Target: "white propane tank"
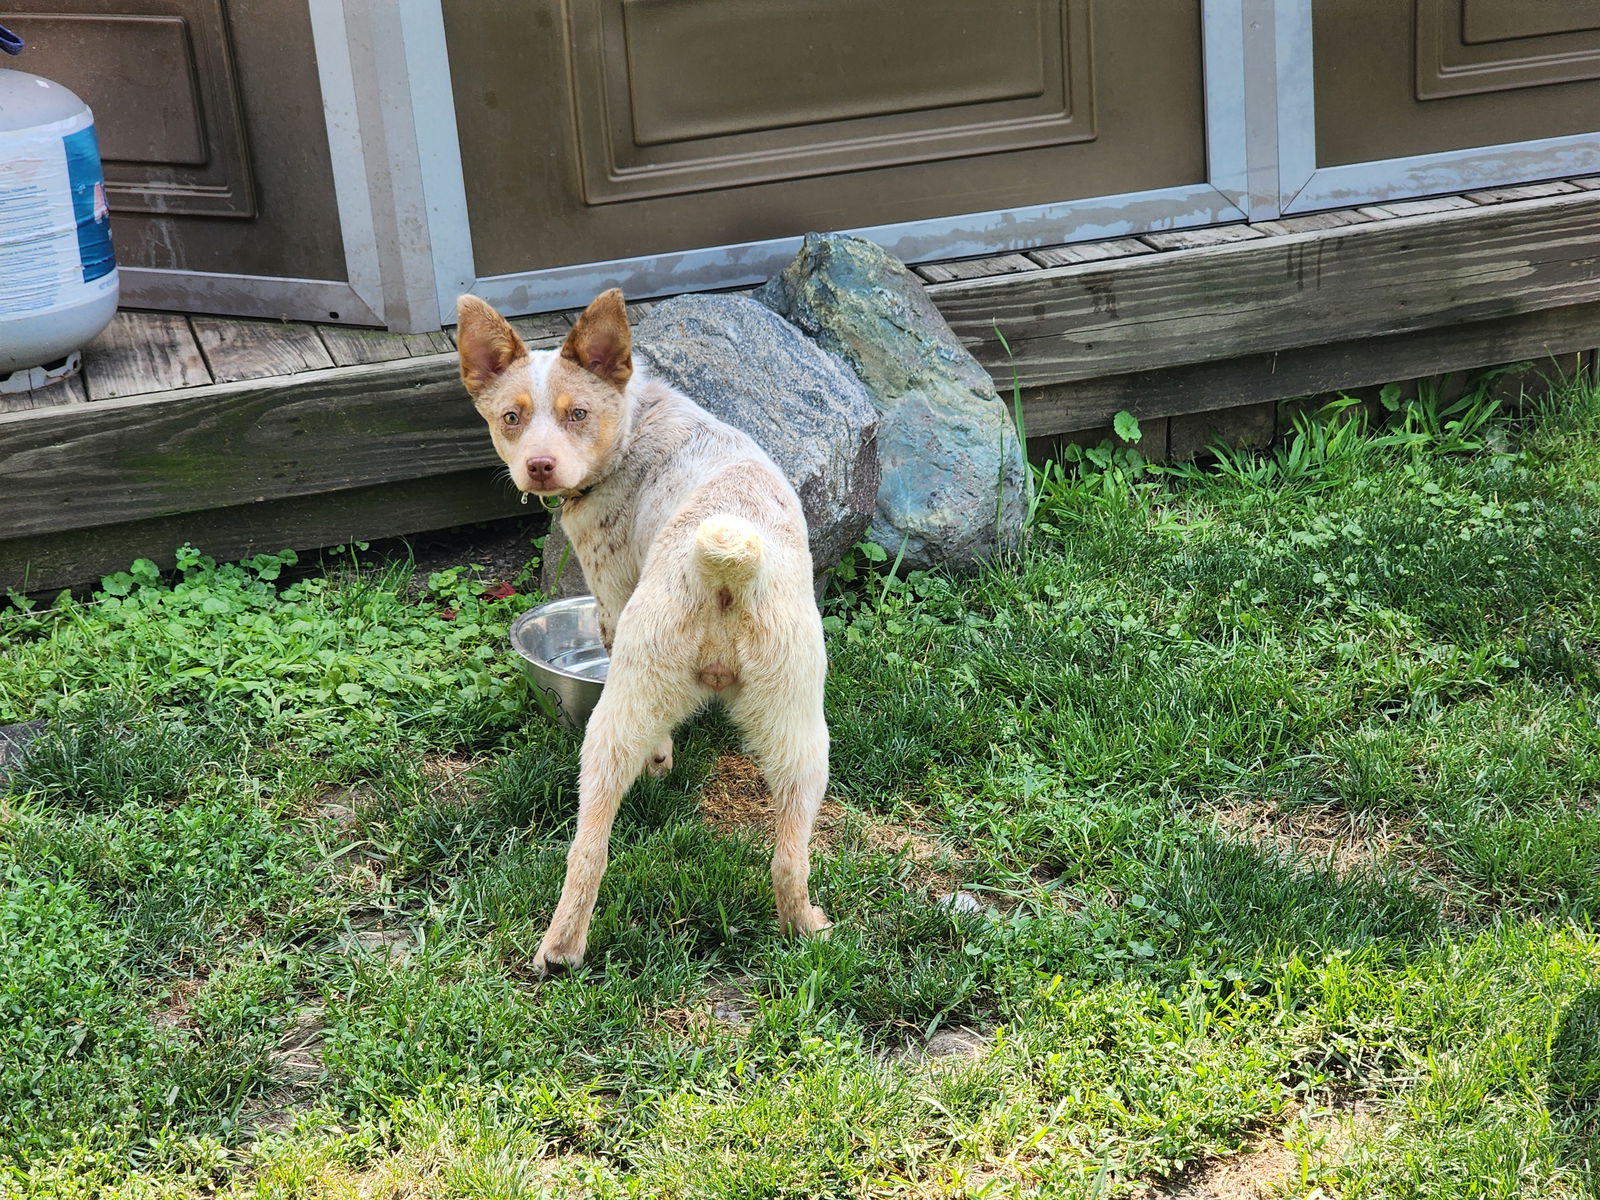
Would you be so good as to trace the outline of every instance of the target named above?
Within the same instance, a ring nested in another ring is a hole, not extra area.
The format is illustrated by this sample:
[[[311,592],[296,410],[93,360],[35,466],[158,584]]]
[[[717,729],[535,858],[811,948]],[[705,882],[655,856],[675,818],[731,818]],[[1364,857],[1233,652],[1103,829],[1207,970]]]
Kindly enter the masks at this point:
[[[52,81],[17,70],[0,70],[0,393],[28,390],[77,371],[81,349],[111,321],[118,303],[119,280],[110,234],[110,220],[92,113],[73,92]]]

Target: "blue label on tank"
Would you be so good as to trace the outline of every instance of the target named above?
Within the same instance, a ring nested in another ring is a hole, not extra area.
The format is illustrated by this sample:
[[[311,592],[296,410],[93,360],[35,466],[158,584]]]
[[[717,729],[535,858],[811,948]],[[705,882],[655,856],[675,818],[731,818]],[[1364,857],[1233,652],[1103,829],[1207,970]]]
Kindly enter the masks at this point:
[[[111,273],[116,264],[111,237],[110,217],[94,125],[64,136],[70,186],[72,191],[78,243],[84,283]]]

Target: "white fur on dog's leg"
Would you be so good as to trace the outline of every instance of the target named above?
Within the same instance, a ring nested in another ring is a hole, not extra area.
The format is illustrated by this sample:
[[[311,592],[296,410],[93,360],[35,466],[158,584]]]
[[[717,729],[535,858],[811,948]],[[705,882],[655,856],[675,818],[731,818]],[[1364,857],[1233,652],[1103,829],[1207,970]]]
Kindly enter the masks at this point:
[[[541,977],[550,978],[581,966],[585,951],[583,947],[575,949],[569,945],[552,945],[549,933],[533,959],[533,970]]]
[[[733,717],[743,730],[747,746],[766,780],[776,813],[775,846],[771,870],[779,928],[786,934],[821,935],[832,926],[826,913],[810,901],[810,837],[825,794],[828,776],[828,733],[821,714],[820,676],[815,687],[799,694],[762,693],[763,689],[745,688],[731,706]]]
[[[607,860],[610,834],[621,799],[639,773],[651,746],[658,748],[671,729],[693,709],[697,699],[689,685],[650,663],[624,629],[612,662],[607,685],[587,725],[580,757],[578,825],[567,858],[567,869],[556,911],[534,959],[535,970],[548,975],[583,964],[590,923]]]
[[[655,748],[645,769],[653,777],[662,777],[669,773],[673,766],[673,738],[667,737]]]

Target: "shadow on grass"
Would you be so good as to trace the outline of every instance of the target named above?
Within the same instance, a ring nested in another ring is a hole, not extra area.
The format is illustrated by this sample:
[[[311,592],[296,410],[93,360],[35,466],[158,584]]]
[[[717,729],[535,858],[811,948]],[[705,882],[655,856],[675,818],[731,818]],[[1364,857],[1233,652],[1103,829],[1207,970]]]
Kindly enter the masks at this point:
[[[1575,996],[1564,1011],[1551,1044],[1546,1100],[1554,1126],[1568,1138],[1568,1160],[1591,1191],[1600,1190],[1600,987],[1591,987]]]

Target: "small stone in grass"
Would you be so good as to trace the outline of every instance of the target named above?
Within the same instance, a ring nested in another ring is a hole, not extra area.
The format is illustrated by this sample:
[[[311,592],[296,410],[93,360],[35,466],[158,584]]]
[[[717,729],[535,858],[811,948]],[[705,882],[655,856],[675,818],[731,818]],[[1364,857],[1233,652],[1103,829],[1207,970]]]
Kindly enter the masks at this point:
[[[0,726],[0,761],[19,758],[28,745],[42,732],[45,726],[45,721],[41,719],[15,724]]]
[[[19,763],[29,745],[43,732],[46,722],[41,719],[15,724],[0,726],[0,791],[4,791],[8,778],[7,765]]]
[[[958,1057],[975,1058],[983,1054],[990,1046],[990,1038],[979,1031],[966,1028],[947,1028],[935,1033],[923,1048],[923,1055],[927,1058],[954,1058]]]
[[[711,1015],[716,1020],[735,1025],[744,1025],[748,1023],[748,1019],[744,1010],[738,1003],[731,1001],[718,1001],[712,1006]]]
[[[411,934],[403,930],[370,929],[350,931],[339,938],[339,952],[346,954],[366,954],[387,962],[400,963],[408,957],[415,944]]]
[[[757,1007],[752,997],[738,985],[724,985],[712,989],[707,996],[710,1014],[714,1020],[731,1026],[744,1026],[749,1024],[751,1016]]]

